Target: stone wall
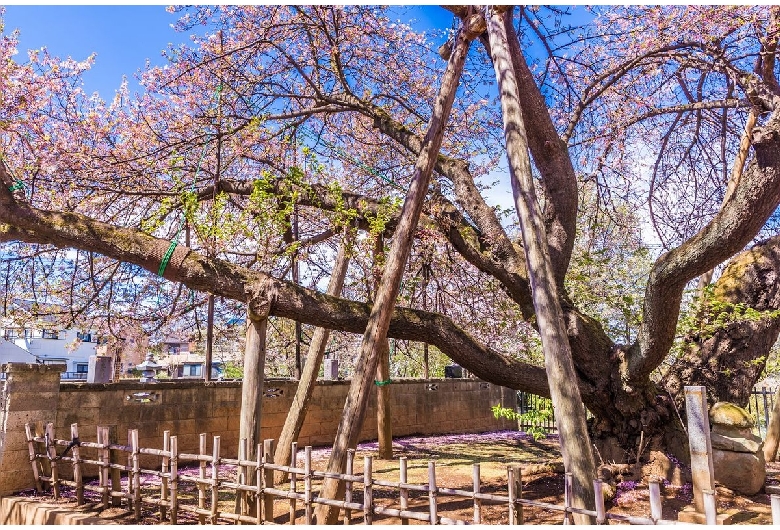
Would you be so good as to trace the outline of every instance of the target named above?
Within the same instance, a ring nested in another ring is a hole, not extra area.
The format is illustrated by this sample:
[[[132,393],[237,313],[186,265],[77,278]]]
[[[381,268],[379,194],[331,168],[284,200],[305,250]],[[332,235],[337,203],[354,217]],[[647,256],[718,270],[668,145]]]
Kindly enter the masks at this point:
[[[138,429],[141,447],[162,448],[163,432],[167,430],[178,437],[180,452],[198,452],[198,433],[208,433],[210,447],[212,435],[220,435],[223,456],[234,457],[237,453],[241,388],[239,382],[213,382],[173,380],[152,384],[126,381],[110,384],[60,383],[57,369],[46,366],[6,364],[7,380],[0,421],[0,496],[33,486],[24,429],[25,422],[54,422],[56,438],[69,439],[71,423],[78,423],[80,439],[95,441],[97,426],[115,426],[119,443],[126,443],[128,429]],[[515,391],[476,380],[462,379],[441,380],[399,380],[390,385],[394,436],[516,429],[516,422],[494,418],[490,408],[496,404],[514,408]],[[340,419],[350,381],[322,381],[317,383],[309,412],[298,441],[300,447],[331,445]],[[297,386],[297,382],[286,380],[266,380],[262,417],[262,438],[278,439]],[[360,437],[361,441],[376,440],[376,401],[373,393]]]

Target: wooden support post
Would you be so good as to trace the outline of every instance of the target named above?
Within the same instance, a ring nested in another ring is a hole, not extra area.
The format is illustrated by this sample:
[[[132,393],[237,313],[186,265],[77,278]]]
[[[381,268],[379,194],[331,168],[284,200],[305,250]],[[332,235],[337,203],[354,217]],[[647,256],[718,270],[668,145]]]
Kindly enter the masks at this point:
[[[211,466],[212,475],[211,480],[211,509],[210,524],[216,524],[218,516],[218,506],[219,500],[218,496],[219,482],[219,469],[221,446],[221,440],[220,436],[213,436],[213,450]]]
[[[304,474],[304,493],[305,525],[311,525],[313,520],[313,507],[312,500],[313,495],[312,480],[312,463],[311,456],[312,446],[306,446],[305,449]]]
[[[36,491],[41,494],[43,490],[40,478],[39,462],[37,457],[37,453],[34,440],[35,432],[35,423],[26,423],[25,426],[26,435],[28,442],[29,455],[34,478]]]
[[[364,507],[364,523],[367,525],[372,525],[373,521],[373,492],[372,487],[373,483],[372,474],[372,456],[364,456],[364,468],[363,472],[364,482],[364,491],[363,493],[364,499],[363,503]]]
[[[770,497],[772,517],[772,525],[780,525],[780,495],[776,494],[772,494]]]
[[[263,507],[264,515],[264,520],[270,522],[274,522],[274,501],[273,496],[267,493],[264,493]],[[264,462],[267,464],[274,464],[274,439],[267,439],[263,441],[263,450]],[[263,473],[263,488],[273,488],[274,482],[273,484],[274,473],[272,469],[264,468]]]
[[[355,449],[349,449],[347,453],[347,459],[345,472],[350,475],[353,474],[354,466],[354,459]],[[352,497],[353,485],[352,481],[345,481],[345,502],[352,502]],[[344,509],[344,524],[348,526],[351,522],[351,516],[352,512],[351,509]]]
[[[161,483],[160,498],[161,502],[160,507],[160,520],[163,521],[166,519],[166,512],[167,508],[165,503],[169,498],[168,490],[169,486],[169,478],[168,480],[170,456],[163,456],[161,463]],[[170,453],[170,431],[166,430],[163,434],[163,451],[166,453]]]
[[[82,465],[80,455],[80,446],[77,444],[72,447],[72,458],[74,483],[76,483],[76,491],[77,505],[84,505],[84,490]],[[79,439],[78,424],[74,422],[71,426],[71,440],[76,441]]]
[[[473,524],[477,525],[481,523],[481,500],[477,496],[481,491],[480,464],[476,462],[473,466],[473,471],[472,475],[473,481],[473,491],[474,495],[473,500]]]
[[[141,515],[141,499],[140,476],[140,459],[138,429],[133,429],[129,431],[131,451],[132,471],[132,478],[127,482],[132,484],[132,493],[134,514],[136,521],[140,521]]]
[[[522,496],[521,467],[514,465],[516,466],[509,466],[508,470],[512,473],[509,474],[509,490],[511,499],[510,506],[511,510],[509,519],[514,518],[514,523],[509,524],[523,525],[524,521],[523,506],[517,502]]]
[[[564,502],[566,510],[564,515],[564,519],[563,524],[573,524],[572,514],[569,510],[572,505],[572,473],[566,472],[564,478],[565,483],[564,494]]]
[[[649,493],[650,501],[651,519],[657,523],[662,517],[662,504],[660,492],[660,483],[655,479],[649,481]]]
[[[429,460],[428,467],[428,472],[429,482],[428,486],[430,518],[430,524],[434,525],[438,524],[437,503],[436,495],[437,495],[436,477],[435,468],[435,462]]]
[[[198,483],[198,509],[205,509],[205,493],[206,487],[204,481],[206,478],[206,468],[207,464],[206,461],[201,459],[199,462],[199,478],[202,481]],[[207,446],[207,433],[201,433],[199,439],[199,456],[206,456]],[[205,515],[201,513],[198,513],[199,524],[206,524]]]
[[[118,443],[118,430],[116,425],[105,427],[104,436],[107,445],[106,452],[109,464],[119,464],[120,457],[118,452],[111,449],[109,445]],[[122,489],[121,474],[121,469],[109,467],[109,472],[111,484],[111,491],[121,493]],[[111,495],[111,505],[114,507],[120,507],[122,503],[122,496],[115,496]]]
[[[50,422],[45,425],[45,436],[47,448],[47,453],[49,458],[51,469],[51,477],[55,501],[58,500],[60,496],[60,489],[58,473],[58,466],[56,458],[57,456],[55,442],[55,432],[53,423]]]
[[[290,463],[290,467],[297,468],[297,442],[291,442]],[[290,516],[289,521],[291,525],[294,525],[296,521],[296,510],[297,500],[294,498],[290,498]],[[297,473],[294,472],[290,474],[290,492],[297,493]]]
[[[594,482],[595,506],[596,506],[596,524],[605,524],[606,520],[606,514],[604,497],[603,486],[603,481],[600,479],[595,479]]]
[[[171,525],[177,525],[178,507],[178,485],[179,481],[178,472],[178,443],[177,436],[170,436],[170,451],[171,455],[170,460],[170,520]]]
[[[408,510],[408,491],[405,487],[408,480],[407,457],[400,457],[399,462],[399,471],[400,493],[399,491],[400,499],[400,504],[401,510]],[[401,517],[401,525],[409,525],[409,519],[405,517]]]

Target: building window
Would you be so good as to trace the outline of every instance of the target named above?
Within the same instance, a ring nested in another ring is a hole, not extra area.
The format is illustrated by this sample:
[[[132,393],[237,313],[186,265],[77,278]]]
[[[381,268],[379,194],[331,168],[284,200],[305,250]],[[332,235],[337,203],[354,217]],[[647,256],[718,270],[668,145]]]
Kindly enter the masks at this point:
[[[91,335],[90,333],[86,333],[78,332],[77,334],[77,338],[81,341],[85,343],[87,343],[91,342]]]
[[[197,365],[193,364],[191,365],[184,365],[184,376],[202,376],[202,365]]]
[[[42,338],[45,339],[58,339],[59,337],[59,332],[55,330],[43,330],[42,334]]]
[[[76,372],[79,373],[88,373],[88,364],[86,363],[79,363],[77,364],[76,365]]]

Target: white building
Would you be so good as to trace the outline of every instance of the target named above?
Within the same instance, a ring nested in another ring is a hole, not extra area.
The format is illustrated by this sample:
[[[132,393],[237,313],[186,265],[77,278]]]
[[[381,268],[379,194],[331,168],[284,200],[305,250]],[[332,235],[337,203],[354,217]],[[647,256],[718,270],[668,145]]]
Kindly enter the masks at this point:
[[[63,375],[63,379],[86,379],[88,369],[89,357],[96,355],[97,337],[90,333],[84,333],[74,329],[62,330],[32,329],[15,327],[5,327],[0,329],[0,364],[11,362],[36,362],[44,364],[66,364],[66,371]]]

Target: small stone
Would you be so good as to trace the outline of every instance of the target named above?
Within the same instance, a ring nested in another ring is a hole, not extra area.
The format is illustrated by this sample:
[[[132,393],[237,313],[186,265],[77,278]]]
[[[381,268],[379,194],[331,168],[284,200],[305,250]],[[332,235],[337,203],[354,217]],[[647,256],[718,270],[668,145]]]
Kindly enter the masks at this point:
[[[724,425],[742,428],[751,428],[755,425],[755,421],[752,415],[743,408],[728,402],[716,402],[709,411],[710,422],[715,425]]]

